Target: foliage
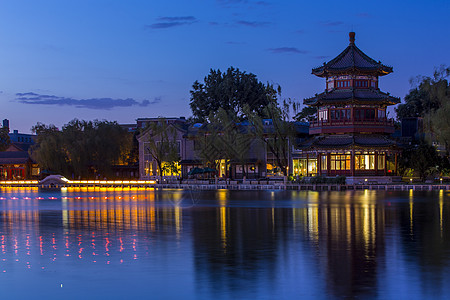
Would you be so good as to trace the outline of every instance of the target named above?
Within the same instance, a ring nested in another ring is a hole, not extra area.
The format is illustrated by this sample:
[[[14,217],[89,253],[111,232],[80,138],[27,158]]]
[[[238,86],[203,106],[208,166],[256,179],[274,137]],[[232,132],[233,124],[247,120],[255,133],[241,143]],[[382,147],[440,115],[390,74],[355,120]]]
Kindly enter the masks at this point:
[[[436,75],[434,79],[427,78],[422,81],[421,86],[424,91],[428,94],[432,102],[438,103],[438,108],[432,109],[429,113],[425,115],[424,123],[431,139],[435,139],[445,146],[448,152],[450,144],[450,117],[449,119],[450,111],[450,85],[446,77],[450,76],[450,67],[442,71]]]
[[[250,110],[256,114],[261,115],[265,106],[271,103],[275,103],[277,98],[277,92],[271,84],[264,84],[259,81],[255,75],[251,73],[242,72],[237,68],[231,67],[225,72],[211,69],[209,74],[204,79],[204,83],[200,83],[199,81],[195,81],[190,92],[191,94],[190,105],[193,115],[195,121],[204,123],[211,113],[216,113],[220,107],[228,112],[233,112],[237,117],[242,117],[244,105],[248,105]]]
[[[405,98],[405,104],[400,104],[396,110],[398,120],[407,117],[420,117],[424,118],[424,130],[427,136],[430,141],[437,141],[446,147],[447,152],[450,150],[450,120],[448,116],[450,112],[450,86],[447,79],[450,75],[450,67],[442,66],[435,70],[433,77],[418,76],[416,80],[416,86]]]
[[[227,165],[233,160],[241,165],[245,177],[245,165],[248,159],[248,154],[250,146],[252,142],[252,137],[247,130],[247,126],[243,125],[233,112],[228,112],[221,108],[215,113],[211,113],[209,117],[209,122],[203,126],[196,138],[196,150],[197,154],[202,160],[204,165],[208,165],[212,168],[217,169],[217,164],[219,160],[224,159]]]
[[[8,147],[10,143],[9,132],[9,128],[3,127],[1,128],[0,129],[0,151],[4,151]]]
[[[37,123],[32,129],[33,132],[37,134],[36,143],[30,148],[31,156],[39,165],[41,169],[67,176],[73,173],[73,168],[70,163],[63,140],[63,133],[55,126],[51,124],[49,126],[42,123]]]
[[[264,125],[264,121],[262,117],[250,111],[247,111],[247,116],[250,122],[254,127],[253,135],[264,143],[267,149],[275,158],[277,166],[280,168],[285,177],[288,175],[289,158],[289,148],[291,145],[291,141],[295,135],[295,127],[293,123],[289,121],[289,111],[290,103],[284,101],[282,107],[280,107],[273,103],[268,104],[264,109],[263,113],[267,118],[271,120],[271,125]]]
[[[150,154],[157,164],[159,170],[159,174],[163,176],[167,172],[176,172],[176,163],[180,160],[178,148],[178,144],[176,140],[176,129],[170,124],[168,124],[164,118],[160,118],[158,121],[150,124],[149,131],[150,135],[146,143],[147,147],[146,152]]]
[[[445,166],[444,162],[437,152],[435,147],[429,144],[422,140],[419,145],[414,145],[409,148],[404,150],[401,157],[399,161],[399,169],[404,173],[411,169],[413,170],[415,174],[425,181],[426,177],[434,173],[438,173],[438,170],[443,168]]]
[[[302,110],[295,115],[294,119],[297,121],[306,122],[310,122],[316,119],[317,117],[317,108],[312,106],[304,106]]]
[[[217,170],[217,165],[218,161],[224,158],[224,155],[222,147],[222,143],[220,137],[220,125],[213,122],[203,125],[199,130],[197,134],[194,138],[194,147],[196,154],[202,161],[203,165]]]
[[[116,164],[123,164],[128,156],[132,145],[132,136],[128,132],[115,122],[101,121],[96,120],[92,121],[84,121],[75,119],[64,125],[61,132],[53,125],[47,125],[39,123],[31,129],[37,134],[37,140],[35,145],[31,149],[32,158],[37,161],[41,168],[50,171],[64,175],[68,177],[72,175],[77,177],[90,178],[100,175],[105,176],[111,175],[111,167]]]
[[[400,121],[405,118],[412,117],[422,117],[431,110],[432,106],[430,102],[429,103],[429,98],[426,92],[418,87],[410,90],[409,94],[405,96],[405,104],[399,104],[395,110],[397,115],[397,119]],[[433,107],[436,108],[436,104],[434,102]]]
[[[243,176],[246,176],[245,167],[248,157],[249,149],[252,141],[252,137],[249,133],[246,126],[242,125],[234,114],[233,112],[228,112],[221,108],[217,112],[214,116],[210,116],[211,122],[215,126],[220,128],[220,132],[218,139],[219,146],[223,151],[223,156],[228,161],[233,160],[242,166]]]
[[[409,117],[424,117],[433,112],[440,109],[445,102],[446,97],[448,99],[449,90],[448,82],[446,79],[450,74],[450,67],[441,66],[440,68],[436,68],[433,77],[418,76],[410,82],[415,86],[405,97],[405,104],[399,104],[395,110],[397,115],[398,120]]]

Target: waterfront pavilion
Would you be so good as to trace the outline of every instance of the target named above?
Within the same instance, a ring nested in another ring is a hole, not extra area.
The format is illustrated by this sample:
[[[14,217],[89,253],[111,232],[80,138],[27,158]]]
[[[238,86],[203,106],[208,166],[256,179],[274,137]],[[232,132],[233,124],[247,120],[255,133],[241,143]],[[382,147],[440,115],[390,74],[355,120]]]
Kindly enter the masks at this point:
[[[389,136],[394,132],[394,124],[393,119],[388,119],[386,111],[388,106],[400,103],[400,99],[384,92],[379,89],[379,78],[393,72],[393,68],[371,58],[361,51],[355,44],[355,32],[349,32],[350,42],[348,47],[335,58],[319,67],[313,69],[312,74],[325,79],[326,83],[325,91],[305,100],[303,104],[317,108],[316,119],[310,123],[309,133],[311,137],[295,146],[293,150],[293,175],[312,176],[318,175],[327,176],[333,176],[340,175],[358,177],[395,175],[396,171],[398,148],[395,141]]]

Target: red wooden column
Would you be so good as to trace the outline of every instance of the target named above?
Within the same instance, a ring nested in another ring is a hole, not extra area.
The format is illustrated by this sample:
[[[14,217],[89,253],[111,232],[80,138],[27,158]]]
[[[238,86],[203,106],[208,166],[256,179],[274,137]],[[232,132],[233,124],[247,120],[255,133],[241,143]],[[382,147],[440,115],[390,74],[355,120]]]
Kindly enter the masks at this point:
[[[395,153],[395,164],[394,169],[394,173],[397,177],[397,153]]]
[[[375,175],[378,175],[378,152],[376,151],[374,151],[375,155],[374,163],[375,165]]]
[[[306,175],[308,178],[309,174],[309,168],[308,170],[309,162],[309,154],[307,154],[306,157]]]
[[[354,149],[352,149],[351,154],[351,175],[354,176],[355,176],[355,153]]]
[[[321,176],[322,175],[321,170],[321,154],[319,153],[316,155],[317,159],[317,172],[318,176]]]
[[[331,154],[327,152],[327,176],[330,176],[331,168]]]

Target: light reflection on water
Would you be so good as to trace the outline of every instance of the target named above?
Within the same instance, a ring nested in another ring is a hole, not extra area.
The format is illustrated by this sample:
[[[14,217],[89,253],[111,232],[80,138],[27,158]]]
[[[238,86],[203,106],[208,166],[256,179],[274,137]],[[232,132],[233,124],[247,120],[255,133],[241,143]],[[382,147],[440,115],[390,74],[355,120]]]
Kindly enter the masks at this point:
[[[449,194],[445,192],[402,192],[364,191],[339,192],[273,191],[211,191],[92,189],[65,189],[61,191],[40,191],[36,189],[0,189],[0,287],[2,294],[14,299],[44,298],[49,299],[109,298],[114,299],[148,298],[225,299],[359,298],[399,299],[448,298],[450,292],[445,283],[450,279],[449,268]]]

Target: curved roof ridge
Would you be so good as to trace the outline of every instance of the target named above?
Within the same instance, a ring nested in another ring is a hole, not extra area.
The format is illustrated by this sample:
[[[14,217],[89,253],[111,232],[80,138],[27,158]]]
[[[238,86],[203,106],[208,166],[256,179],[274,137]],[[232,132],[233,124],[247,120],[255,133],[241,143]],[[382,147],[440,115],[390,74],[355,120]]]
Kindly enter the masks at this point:
[[[377,103],[381,104],[392,105],[400,103],[400,98],[391,96],[390,94],[374,88],[370,88],[366,89],[354,89],[336,90],[326,91],[309,98],[304,99],[303,104],[313,106],[326,104],[339,103],[360,103],[373,104]]]
[[[337,56],[333,59],[319,67],[312,69],[312,74],[321,77],[326,77],[330,75],[347,74],[363,74],[381,76],[386,75],[393,72],[393,68],[382,64],[379,60],[378,62],[367,55],[354,44],[354,32],[350,32],[350,44]]]

